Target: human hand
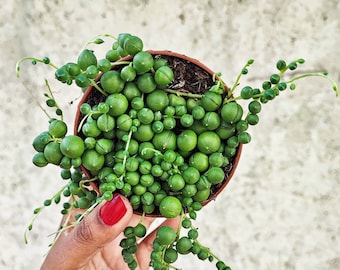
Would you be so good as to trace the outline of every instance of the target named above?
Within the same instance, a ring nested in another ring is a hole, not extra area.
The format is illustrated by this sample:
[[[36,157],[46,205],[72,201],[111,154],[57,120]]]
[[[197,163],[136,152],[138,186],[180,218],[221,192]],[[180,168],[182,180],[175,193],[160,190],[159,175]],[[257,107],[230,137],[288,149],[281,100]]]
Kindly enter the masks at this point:
[[[76,226],[72,230],[63,232],[49,252],[40,270],[120,270],[129,269],[121,254],[121,248],[118,243],[124,238],[123,231],[128,226],[136,226],[141,217],[134,214],[131,206],[128,200],[124,197],[117,194],[112,200],[101,204],[97,207]],[[138,244],[138,250],[135,255],[139,265],[139,270],[144,270],[149,269],[150,255],[152,248],[152,243],[156,236],[156,232],[152,232]],[[179,218],[165,220],[162,225],[168,225],[177,230]],[[148,228],[155,219],[155,218],[144,217],[143,224]]]

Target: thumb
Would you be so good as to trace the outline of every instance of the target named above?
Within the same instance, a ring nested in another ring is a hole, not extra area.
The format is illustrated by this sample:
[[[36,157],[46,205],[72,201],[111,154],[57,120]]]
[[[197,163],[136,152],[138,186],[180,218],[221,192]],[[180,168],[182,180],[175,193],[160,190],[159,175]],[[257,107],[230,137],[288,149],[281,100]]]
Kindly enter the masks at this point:
[[[41,269],[53,269],[57,264],[59,269],[77,269],[79,264],[84,265],[84,261],[90,260],[97,252],[101,248],[114,239],[121,233],[131,220],[133,211],[131,206],[127,199],[120,195],[116,194],[111,201],[108,201],[98,206],[87,216],[69,233],[65,237],[61,237],[56,243],[50,251]]]

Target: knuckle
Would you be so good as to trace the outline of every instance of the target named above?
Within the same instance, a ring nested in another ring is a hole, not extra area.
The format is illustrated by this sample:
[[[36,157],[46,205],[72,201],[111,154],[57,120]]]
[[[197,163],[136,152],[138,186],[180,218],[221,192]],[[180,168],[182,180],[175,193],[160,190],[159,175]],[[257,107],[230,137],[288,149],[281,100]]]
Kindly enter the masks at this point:
[[[75,236],[77,241],[80,243],[88,244],[89,242],[93,242],[94,240],[93,233],[90,225],[85,218],[78,226],[76,232]]]

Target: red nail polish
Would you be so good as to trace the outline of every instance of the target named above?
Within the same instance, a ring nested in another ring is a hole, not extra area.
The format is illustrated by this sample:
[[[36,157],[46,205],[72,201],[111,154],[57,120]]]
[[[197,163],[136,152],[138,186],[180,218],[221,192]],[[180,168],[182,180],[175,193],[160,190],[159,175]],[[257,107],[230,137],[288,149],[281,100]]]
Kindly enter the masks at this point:
[[[101,218],[105,224],[111,226],[115,224],[124,216],[127,211],[127,210],[123,201],[121,197],[117,194],[116,194],[111,201],[106,202],[102,207],[100,210],[100,216]]]

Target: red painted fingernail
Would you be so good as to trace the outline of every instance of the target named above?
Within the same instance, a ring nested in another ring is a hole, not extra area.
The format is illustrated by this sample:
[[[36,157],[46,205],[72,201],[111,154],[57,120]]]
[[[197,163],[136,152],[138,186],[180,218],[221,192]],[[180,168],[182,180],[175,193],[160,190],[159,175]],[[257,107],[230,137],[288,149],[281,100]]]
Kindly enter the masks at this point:
[[[126,214],[127,210],[123,201],[121,197],[117,194],[115,195],[114,195],[113,199],[105,203],[100,210],[100,216],[104,223],[107,225],[111,226],[115,224]]]

